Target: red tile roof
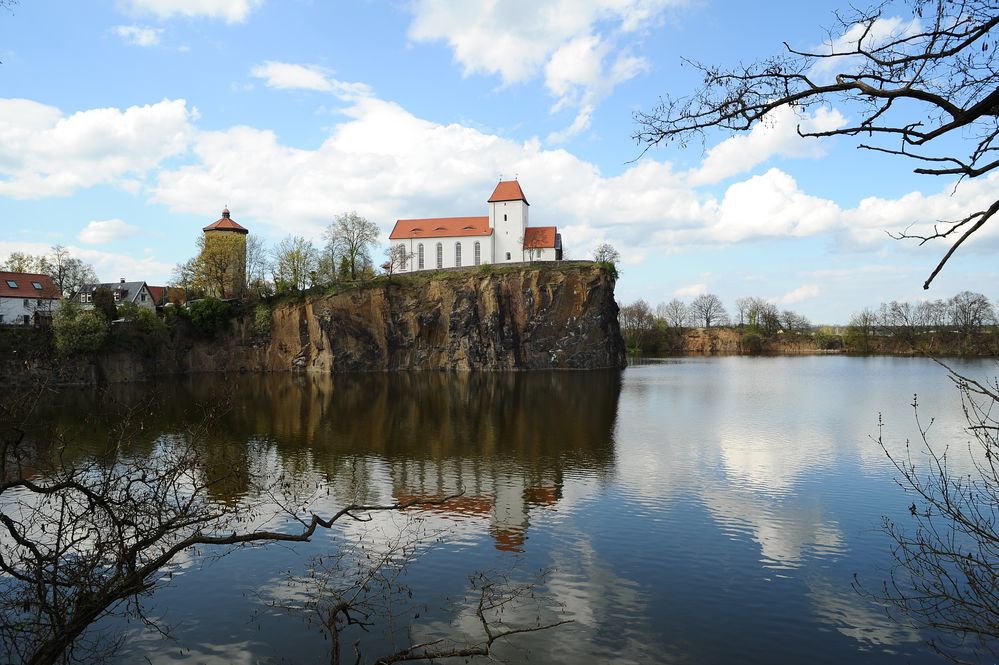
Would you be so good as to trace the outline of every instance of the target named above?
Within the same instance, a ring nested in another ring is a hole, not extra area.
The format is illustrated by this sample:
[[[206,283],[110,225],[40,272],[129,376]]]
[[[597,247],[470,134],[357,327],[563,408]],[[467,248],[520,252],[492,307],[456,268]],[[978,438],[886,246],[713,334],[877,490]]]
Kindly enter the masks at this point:
[[[557,227],[551,226],[546,227],[529,227],[525,228],[523,245],[524,249],[555,248]]]
[[[529,205],[518,181],[500,181],[496,187],[493,193],[488,200],[488,203],[497,202],[523,200],[525,204]]]
[[[147,289],[151,296],[154,303],[157,304],[163,304],[166,302],[167,288],[166,286],[153,286],[147,284]]]
[[[214,223],[203,228],[203,231],[213,231],[217,230],[224,231],[234,231],[243,234],[248,234],[248,230],[240,225],[230,218],[230,212],[226,207],[222,213],[222,217]]]
[[[60,291],[51,277],[43,274],[10,272],[0,271],[0,297],[36,298],[57,299],[61,297]],[[10,286],[10,281],[16,286]]]
[[[492,229],[489,228],[489,219],[487,215],[480,217],[464,217],[397,220],[395,227],[389,237],[393,240],[426,237],[449,237],[488,236],[492,234]]]

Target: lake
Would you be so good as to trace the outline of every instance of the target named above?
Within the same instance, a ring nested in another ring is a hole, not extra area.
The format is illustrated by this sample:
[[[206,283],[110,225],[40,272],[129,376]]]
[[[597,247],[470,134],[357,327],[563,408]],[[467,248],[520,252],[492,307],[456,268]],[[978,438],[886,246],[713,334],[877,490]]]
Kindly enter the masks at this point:
[[[126,632],[116,663],[308,663],[325,661],[329,643],[315,623],[273,606],[299,607],[310,599],[309,561],[362,541],[375,554],[405,543],[417,552],[401,577],[409,590],[372,603],[377,618],[370,632],[348,632],[370,659],[412,639],[479,638],[468,576],[479,570],[520,583],[534,580],[539,609],[511,609],[511,622],[570,619],[573,623],[508,639],[495,653],[511,662],[870,663],[938,663],[918,632],[891,622],[874,603],[851,587],[855,573],[861,584],[876,589],[890,568],[890,541],[881,530],[882,515],[904,520],[911,500],[893,483],[894,471],[875,441],[882,412],[885,438],[896,451],[917,434],[911,402],[918,392],[921,417],[935,417],[931,440],[959,447],[966,441],[958,394],[941,368],[926,359],[820,357],[696,358],[640,362],[622,372],[413,373],[337,376],[276,375],[227,377],[207,375],[149,385],[67,390],[54,399],[48,419],[69,430],[87,414],[149,399],[138,445],[153,446],[201,407],[232,399],[211,437],[220,464],[327,489],[308,504],[326,515],[352,501],[384,502],[465,492],[446,505],[379,515],[370,523],[343,523],[306,544],[244,549],[206,563],[194,555],[178,561],[167,584],[144,602],[149,615],[172,631],[170,640],[134,621],[104,620],[97,629]],[[256,497],[253,487],[236,481],[214,490],[217,502],[241,502]],[[956,363],[961,371],[995,375],[998,366],[990,360]],[[107,435],[98,425],[89,425],[79,444]],[[289,574],[307,577],[305,585],[289,582]]]

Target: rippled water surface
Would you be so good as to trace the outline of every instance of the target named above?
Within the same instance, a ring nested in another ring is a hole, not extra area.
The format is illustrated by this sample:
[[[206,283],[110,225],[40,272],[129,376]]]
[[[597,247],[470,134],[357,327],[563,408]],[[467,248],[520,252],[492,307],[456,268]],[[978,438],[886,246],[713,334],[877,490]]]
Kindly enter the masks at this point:
[[[297,376],[200,377],[155,386],[119,387],[104,396],[88,390],[62,394],[53,417],[68,421],[100,408],[103,400],[134,401],[154,394],[157,414],[143,425],[151,442],[198,406],[230,396],[233,404],[216,436],[222,464],[287,473],[304,483],[329,480],[333,490],[312,504],[322,512],[352,501],[383,501],[433,496],[463,488],[463,497],[419,516],[382,515],[369,524],[348,524],[307,544],[239,551],[204,566],[195,557],[179,563],[171,583],[147,600],[149,612],[172,631],[172,640],[134,624],[106,624],[129,634],[118,662],[320,662],[329,645],[313,624],[267,609],[267,602],[293,603],[302,593],[285,583],[286,571],[302,574],[310,558],[362,539],[378,549],[402,532],[429,544],[405,578],[422,609],[417,620],[411,608],[357,636],[370,656],[412,637],[478,635],[466,594],[467,575],[477,570],[500,571],[523,581],[541,569],[551,571],[538,590],[545,599],[544,617],[571,618],[574,623],[511,640],[498,653],[507,660],[538,662],[840,663],[939,662],[922,644],[926,636],[894,623],[850,585],[854,578],[876,587],[890,566],[889,542],[879,528],[882,516],[903,516],[910,501],[892,481],[892,468],[874,441],[880,411],[885,421],[884,437],[896,448],[917,433],[910,404],[918,392],[921,414],[937,418],[930,433],[936,442],[964,442],[958,395],[938,365],[919,359],[819,357],[650,361],[619,372],[488,374],[406,374],[329,377]],[[216,490],[218,501],[243,501],[251,490],[237,482]],[[996,374],[995,363],[969,363],[961,370]]]

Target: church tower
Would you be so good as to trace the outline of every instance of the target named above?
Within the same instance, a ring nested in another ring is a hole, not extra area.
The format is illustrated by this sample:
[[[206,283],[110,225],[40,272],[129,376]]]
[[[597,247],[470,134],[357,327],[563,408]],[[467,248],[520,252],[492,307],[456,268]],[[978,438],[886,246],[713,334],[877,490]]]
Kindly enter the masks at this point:
[[[493,231],[493,253],[492,262],[497,264],[524,261],[523,252],[525,229],[528,224],[528,212],[529,204],[517,180],[500,181],[488,200],[489,210],[489,226]]]
[[[221,219],[203,228],[203,241],[200,259],[201,267],[209,294],[219,298],[239,298],[243,296],[246,288],[246,255],[248,230],[231,219],[229,208],[223,208]]]

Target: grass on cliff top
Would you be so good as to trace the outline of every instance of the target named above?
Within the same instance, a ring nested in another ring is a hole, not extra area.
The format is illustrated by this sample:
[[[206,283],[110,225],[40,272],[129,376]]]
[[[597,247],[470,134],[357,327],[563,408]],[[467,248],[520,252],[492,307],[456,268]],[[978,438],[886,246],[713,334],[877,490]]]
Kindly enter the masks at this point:
[[[484,264],[479,266],[419,271],[412,273],[397,273],[392,276],[380,275],[368,280],[352,282],[341,282],[323,286],[316,286],[301,292],[286,292],[268,300],[273,304],[284,302],[301,302],[310,297],[328,295],[332,295],[368,289],[380,289],[390,285],[403,286],[418,286],[440,281],[465,280],[472,276],[488,277],[486,276],[510,274],[532,270],[547,274],[574,271],[583,268],[598,267],[607,272],[607,267],[592,261],[552,261],[509,265]]]

